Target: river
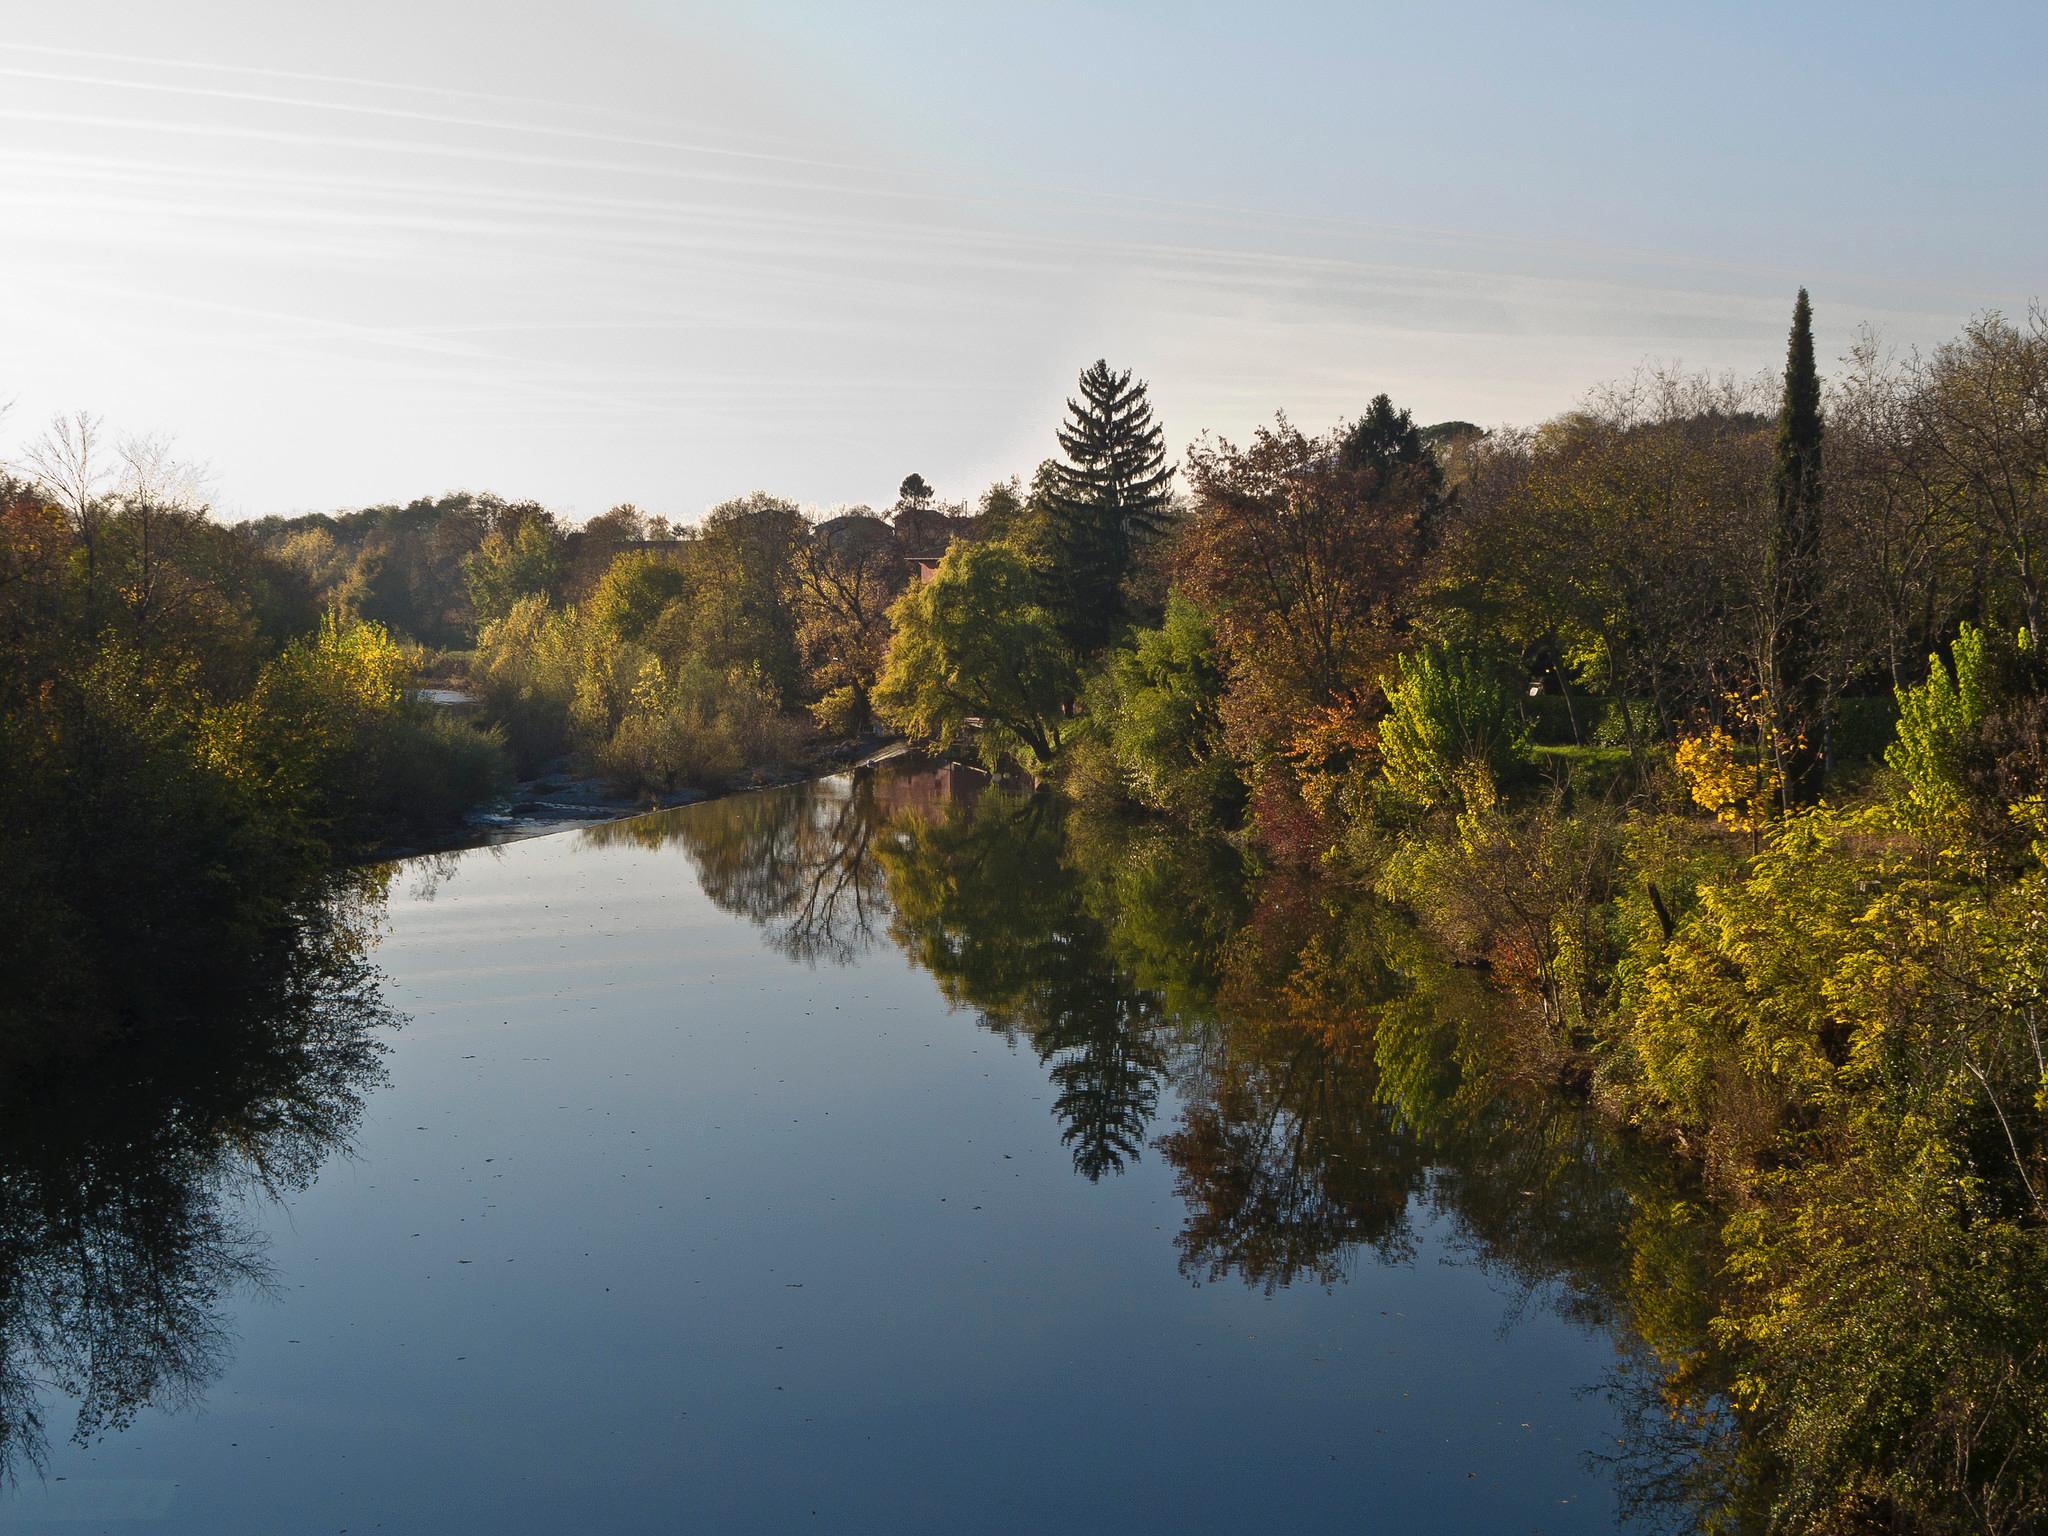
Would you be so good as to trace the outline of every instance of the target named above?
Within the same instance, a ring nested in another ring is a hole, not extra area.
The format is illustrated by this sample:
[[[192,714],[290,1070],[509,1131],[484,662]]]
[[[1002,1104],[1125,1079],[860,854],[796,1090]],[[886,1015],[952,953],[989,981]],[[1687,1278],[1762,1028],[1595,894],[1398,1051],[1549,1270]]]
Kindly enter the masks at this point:
[[[97,1128],[16,1129],[0,1153],[0,1447],[14,1471],[0,1514],[6,1530],[162,1532],[641,1532],[1603,1531],[1669,1523],[1692,1448],[1662,1430],[1628,1257],[1665,1177],[1558,1097],[1514,1093],[1495,1079],[1472,989],[1418,955],[1392,915],[1151,829],[1082,829],[1056,802],[993,789],[967,770],[901,765],[393,867],[349,914],[375,975],[293,1007],[234,1089],[172,1090],[153,1074]]]

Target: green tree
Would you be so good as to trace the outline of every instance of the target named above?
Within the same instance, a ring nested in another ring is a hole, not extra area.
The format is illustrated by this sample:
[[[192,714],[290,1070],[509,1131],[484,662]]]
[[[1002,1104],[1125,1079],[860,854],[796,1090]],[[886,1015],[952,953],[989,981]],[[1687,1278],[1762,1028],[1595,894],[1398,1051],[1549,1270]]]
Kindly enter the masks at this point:
[[[1067,401],[1067,418],[1056,434],[1066,459],[1057,466],[1049,504],[1056,556],[1052,585],[1062,627],[1077,655],[1091,655],[1110,640],[1129,612],[1125,585],[1145,544],[1165,528],[1171,505],[1168,488],[1175,470],[1165,459],[1163,429],[1154,421],[1145,383],[1098,360],[1079,376],[1081,399]]]
[[[501,528],[490,533],[464,563],[465,581],[478,623],[488,624],[506,616],[521,598],[552,595],[562,574],[561,544],[549,520],[536,516],[520,519],[510,533]]]
[[[1789,341],[1774,457],[1775,509],[1768,548],[1770,605],[1764,619],[1772,627],[1764,651],[1771,674],[1768,680],[1787,748],[1783,777],[1789,802],[1808,805],[1819,797],[1824,763],[1820,740],[1825,697],[1822,649],[1823,543],[1822,421],[1820,383],[1815,363],[1811,309],[1805,288],[1797,296]]]
[[[1242,785],[1224,748],[1221,707],[1225,678],[1207,619],[1192,602],[1177,593],[1170,596],[1161,626],[1137,631],[1108,655],[1086,690],[1087,715],[1107,746],[1125,791],[1146,807],[1194,824],[1235,814],[1242,800]]]
[[[1432,539],[1440,510],[1443,475],[1428,435],[1441,429],[1418,429],[1408,409],[1396,409],[1384,392],[1371,401],[1365,414],[1340,433],[1338,445],[1339,462],[1346,471],[1364,472],[1374,493],[1383,490],[1398,476],[1412,477],[1422,486],[1423,498],[1419,530],[1425,543]]]
[[[667,607],[686,598],[690,588],[689,576],[675,555],[668,551],[634,550],[621,554],[599,578],[585,607],[591,621],[612,640],[642,643]]]
[[[694,594],[690,626],[691,648],[717,672],[756,669],[782,706],[795,702],[802,676],[793,562],[809,531],[803,515],[792,503],[756,492],[715,508],[706,518],[688,556]]]
[[[1379,729],[1383,776],[1390,787],[1406,798],[1430,808],[1460,803],[1464,769],[1483,766],[1490,780],[1498,780],[1518,755],[1526,734],[1507,692],[1491,669],[1476,660],[1432,647],[1398,658],[1399,681],[1387,689],[1388,712]]]
[[[895,633],[873,701],[878,715],[910,735],[947,748],[978,725],[977,747],[992,762],[1013,751],[1031,766],[1045,766],[1057,755],[1068,725],[1062,710],[1077,685],[1073,659],[1051,615],[1037,601],[1037,575],[1017,552],[1001,544],[959,544],[948,551],[933,580],[911,587],[889,611]]]

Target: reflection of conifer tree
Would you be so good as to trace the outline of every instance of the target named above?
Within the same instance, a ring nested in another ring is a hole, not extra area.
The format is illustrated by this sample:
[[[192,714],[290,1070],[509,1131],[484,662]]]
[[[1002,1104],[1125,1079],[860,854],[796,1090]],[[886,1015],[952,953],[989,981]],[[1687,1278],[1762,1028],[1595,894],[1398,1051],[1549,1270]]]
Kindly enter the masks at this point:
[[[943,768],[804,786],[597,830],[599,839],[684,843],[712,899],[765,925],[791,955],[842,954],[887,911],[890,936],[986,1027],[1034,1050],[1055,1090],[1054,1111],[1078,1172],[1095,1181],[1138,1158],[1169,1081],[1183,1105],[1177,1125],[1158,1140],[1187,1211],[1177,1242],[1184,1274],[1201,1281],[1234,1277],[1269,1293],[1300,1280],[1336,1284],[1364,1250],[1395,1262],[1413,1255],[1418,1210],[1440,1219],[1451,1243],[1512,1284],[1516,1308],[1537,1302],[1615,1337],[1617,1368],[1607,1387],[1635,1427],[1612,1465],[1624,1508],[1655,1522],[1753,1506],[1765,1478],[1755,1451],[1720,1412],[1727,1380],[1708,1330],[1717,1255],[1714,1219],[1678,1197],[1657,1157],[1624,1155],[1592,1115],[1503,1074],[1499,1026],[1474,978],[1428,950],[1412,927],[1361,895],[1279,870],[1256,877],[1231,850],[1070,815],[1055,800],[971,790]]]
[[[832,790],[760,796],[604,830],[599,836],[682,836],[715,900],[793,933],[811,932],[850,862],[866,861],[861,912],[890,909],[889,933],[958,1006],[1044,1063],[1076,1169],[1093,1181],[1137,1159],[1168,1082],[1184,1105],[1174,1129],[1157,1139],[1187,1211],[1177,1243],[1184,1273],[1197,1280],[1237,1279],[1270,1292],[1300,1280],[1340,1282],[1362,1250],[1396,1262],[1413,1254],[1417,1211],[1439,1218],[1450,1239],[1519,1294],[1615,1338],[1618,1367],[1608,1387],[1635,1427],[1612,1466],[1624,1509],[1662,1523],[1755,1506],[1763,1465],[1721,1411],[1727,1377],[1708,1330],[1718,1255],[1714,1217],[1678,1196],[1660,1159],[1619,1153],[1594,1116],[1514,1078],[1482,988],[1423,944],[1413,927],[1359,894],[1280,870],[1256,877],[1233,852],[1122,824],[1071,818],[1057,801],[990,790],[961,798],[955,781],[929,772],[881,775],[867,803]]]
[[[1063,1141],[1072,1148],[1076,1168],[1092,1182],[1137,1160],[1157,1104],[1164,1064],[1157,1039],[1159,1020],[1144,998],[1112,985],[1085,989],[1094,995],[1048,995],[1036,1020],[1018,1023],[1028,1034],[1057,1092],[1053,1113],[1064,1123]],[[1096,974],[1109,981],[1116,975],[1105,968]]]
[[[1012,1040],[1028,1040],[1057,1090],[1054,1110],[1079,1171],[1092,1180],[1120,1170],[1140,1154],[1165,1073],[1158,1002],[1109,963],[1104,927],[1084,907],[1080,877],[1063,862],[1064,840],[1050,801],[988,792],[968,814],[940,822],[906,822],[904,840],[883,850],[896,916],[891,933],[937,979],[949,1001],[978,1010],[986,1026]]]

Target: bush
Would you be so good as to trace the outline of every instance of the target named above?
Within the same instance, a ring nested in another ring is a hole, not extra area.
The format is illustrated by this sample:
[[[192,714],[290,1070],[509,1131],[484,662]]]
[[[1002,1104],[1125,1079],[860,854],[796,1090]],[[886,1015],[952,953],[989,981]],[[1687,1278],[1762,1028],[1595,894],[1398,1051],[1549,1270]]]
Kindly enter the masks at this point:
[[[496,726],[479,726],[439,708],[422,715],[412,715],[399,722],[382,754],[373,808],[379,820],[389,826],[417,831],[447,825],[474,806],[504,793],[512,784],[512,767],[504,731]]]
[[[410,694],[414,657],[378,624],[328,615],[315,635],[294,642],[265,666],[249,696],[210,714],[205,724],[206,752],[222,771],[256,786],[264,799],[285,809],[330,840],[351,841],[363,835],[376,808],[379,755],[414,705]]]
[[[1497,674],[1484,663],[1433,646],[1398,658],[1399,681],[1387,689],[1388,714],[1379,727],[1383,781],[1400,796],[1431,809],[1459,804],[1461,770],[1480,766],[1497,782],[1521,758],[1527,730]]]
[[[1593,694],[1575,694],[1568,699],[1562,694],[1544,693],[1518,700],[1520,711],[1527,723],[1528,741],[1547,746],[1626,747],[1630,741],[1621,700]],[[1641,729],[1647,714],[1646,700],[1630,699],[1627,706]]]
[[[810,711],[820,730],[833,738],[850,738],[858,733],[866,707],[853,686],[848,684],[830,690],[810,706]]]
[[[803,750],[803,726],[782,716],[766,683],[746,671],[723,676],[697,659],[686,662],[671,679],[651,656],[645,660],[628,705],[613,731],[593,750],[595,765],[606,780],[622,790],[668,792],[682,787],[717,788],[727,784],[748,768],[775,769],[795,761]]]
[[[359,847],[396,828],[415,829],[444,823],[503,788],[511,776],[503,731],[479,729],[415,699],[412,683],[416,655],[376,624],[330,616],[315,635],[293,643],[265,668],[248,698],[212,713],[204,724],[205,751],[222,772],[247,783],[337,847]]]
[[[571,715],[586,646],[574,610],[554,610],[544,597],[532,597],[518,601],[504,618],[483,628],[477,643],[472,681],[490,718],[502,727],[516,762],[523,772],[569,750],[572,742]]]
[[[1963,808],[1961,757],[1966,738],[1984,718],[1988,672],[1984,634],[1965,622],[1952,645],[1953,668],[1945,667],[1938,655],[1930,657],[1929,677],[1922,685],[1898,691],[1899,717],[1895,740],[1885,751],[1885,762],[1903,778],[1909,812],[1922,824],[1937,824],[1955,817]]]
[[[1224,680],[1207,621],[1196,607],[1176,593],[1171,596],[1159,628],[1138,631],[1111,653],[1085,687],[1085,701],[1093,737],[1103,750],[1087,754],[1089,761],[1069,770],[1070,787],[1085,780],[1098,796],[1113,782],[1145,807],[1195,823],[1234,818],[1243,804],[1243,787],[1225,750],[1220,709]]]

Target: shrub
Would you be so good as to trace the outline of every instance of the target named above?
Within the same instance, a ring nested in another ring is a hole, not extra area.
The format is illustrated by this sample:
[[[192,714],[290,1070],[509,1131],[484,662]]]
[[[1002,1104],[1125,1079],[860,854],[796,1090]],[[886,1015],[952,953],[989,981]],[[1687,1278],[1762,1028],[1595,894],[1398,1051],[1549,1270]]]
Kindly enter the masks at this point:
[[[472,682],[482,699],[486,713],[502,726],[517,764],[525,771],[571,748],[571,714],[586,645],[574,610],[555,610],[543,596],[517,601],[505,617],[485,627],[478,637]]]
[[[1904,780],[1906,802],[1915,820],[1930,826],[1952,819],[1964,808],[1960,781],[1961,757],[1966,738],[1985,717],[1988,674],[1984,633],[1964,622],[1951,648],[1952,670],[1936,655],[1930,657],[1930,672],[1925,684],[1898,691],[1899,717],[1894,743],[1885,750],[1885,760]]]
[[[866,711],[854,687],[847,684],[830,690],[810,706],[810,711],[819,728],[829,736],[837,738],[852,737],[858,733],[861,717]]]
[[[1399,795],[1431,809],[1458,804],[1461,769],[1483,767],[1492,779],[1502,779],[1521,758],[1527,736],[1510,696],[1493,670],[1480,662],[1433,646],[1398,658],[1399,681],[1387,689],[1388,712],[1379,729],[1383,780]]]
[[[774,769],[796,760],[803,746],[803,727],[782,715],[768,686],[759,677],[744,671],[722,675],[700,660],[688,660],[671,678],[652,656],[644,661],[628,705],[611,734],[597,745],[592,755],[600,774],[623,790],[665,792],[684,787],[714,788],[724,786],[747,768]]]
[[[360,826],[375,796],[377,756],[410,708],[414,657],[378,624],[329,615],[314,635],[294,642],[265,666],[248,697],[213,713],[206,723],[206,751],[230,775],[256,783],[265,797],[325,833],[346,836]]]
[[[1121,781],[1122,790],[1147,808],[1196,822],[1233,817],[1242,804],[1242,786],[1224,749],[1220,706],[1224,681],[1209,625],[1199,609],[1176,593],[1170,597],[1160,627],[1138,631],[1108,655],[1085,689],[1086,713],[1108,758],[1091,776],[1099,786],[1107,775]]]
[[[480,726],[440,708],[408,716],[397,724],[382,755],[375,794],[375,812],[384,824],[414,830],[429,829],[448,824],[468,809],[504,793],[512,783],[512,768],[504,731],[496,726]]]
[[[1681,738],[1675,749],[1675,763],[1696,804],[1713,814],[1722,825],[1755,835],[1768,825],[1782,798],[1783,780],[1774,757],[1751,750],[1745,752],[1724,729],[1716,726],[1701,734]]]

